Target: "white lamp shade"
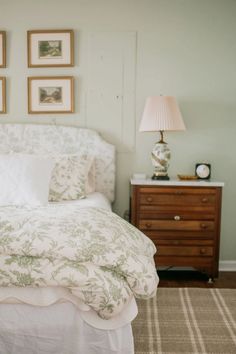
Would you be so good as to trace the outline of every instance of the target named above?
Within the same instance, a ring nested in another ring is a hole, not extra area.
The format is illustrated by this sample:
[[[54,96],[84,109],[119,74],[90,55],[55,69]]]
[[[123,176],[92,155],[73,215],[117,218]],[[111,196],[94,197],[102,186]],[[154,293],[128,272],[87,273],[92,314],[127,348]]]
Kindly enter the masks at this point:
[[[184,130],[186,129],[183,120],[176,98],[171,96],[153,96],[147,98],[142,118],[139,129],[139,131],[163,131],[172,130],[170,131]]]

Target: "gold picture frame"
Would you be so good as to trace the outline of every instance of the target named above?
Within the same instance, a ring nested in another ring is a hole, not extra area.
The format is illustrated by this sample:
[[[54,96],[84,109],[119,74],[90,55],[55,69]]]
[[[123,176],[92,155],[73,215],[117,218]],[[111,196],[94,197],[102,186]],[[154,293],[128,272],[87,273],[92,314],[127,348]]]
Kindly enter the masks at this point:
[[[32,68],[41,67],[69,67],[74,66],[74,34],[73,30],[66,29],[64,30],[33,30],[27,31],[27,47],[28,67]]]
[[[0,31],[0,68],[5,68],[6,66],[6,31]]]
[[[31,114],[69,113],[74,113],[74,78],[71,76],[50,76],[40,77],[28,77],[28,113]]]
[[[0,114],[5,113],[6,113],[6,78],[4,77],[0,77]]]

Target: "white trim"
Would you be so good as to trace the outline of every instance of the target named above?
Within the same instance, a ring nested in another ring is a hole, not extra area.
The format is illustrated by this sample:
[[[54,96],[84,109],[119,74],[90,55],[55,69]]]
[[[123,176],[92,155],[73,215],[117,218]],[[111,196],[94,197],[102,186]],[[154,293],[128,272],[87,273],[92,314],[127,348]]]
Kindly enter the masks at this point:
[[[236,260],[232,260],[230,261],[220,261],[219,264],[219,270],[222,271],[236,271]]]
[[[229,261],[219,261],[219,271],[236,271],[236,260],[231,260]],[[170,268],[172,269],[170,270],[185,270],[183,271],[190,270],[197,270],[197,268],[189,267],[179,267],[175,266]],[[159,266],[158,265],[157,270],[166,270],[170,267],[164,266]]]
[[[139,179],[131,178],[130,182],[132,186],[133,185],[148,185],[153,186],[151,185],[156,185],[165,186],[163,185],[172,186],[184,186],[203,187],[223,187],[224,183],[223,182],[211,181],[205,181],[201,180],[189,181],[171,180],[165,181],[167,180],[161,180],[143,179]]]

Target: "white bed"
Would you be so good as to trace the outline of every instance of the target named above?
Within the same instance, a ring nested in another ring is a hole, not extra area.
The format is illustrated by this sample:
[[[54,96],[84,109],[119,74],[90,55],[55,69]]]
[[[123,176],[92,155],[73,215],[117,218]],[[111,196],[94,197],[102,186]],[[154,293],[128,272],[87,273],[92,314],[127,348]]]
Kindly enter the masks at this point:
[[[132,354],[134,350],[131,323],[137,314],[137,308],[134,296],[129,296],[125,304],[117,314],[108,319],[101,318],[94,309],[83,301],[78,294],[77,288],[60,286],[34,286],[0,286],[0,354],[41,354],[45,353],[66,354]],[[115,152],[113,146],[104,142],[96,132],[90,130],[70,127],[54,126],[5,124],[0,126],[0,154],[20,153],[41,155],[56,154],[73,154],[79,152],[91,153],[94,157],[94,191],[90,191],[84,199],[52,202],[46,208],[46,212],[53,215],[54,210],[65,211],[75,208],[78,215],[86,210],[104,210],[105,218],[111,214],[111,206],[114,199],[115,159]],[[153,279],[153,287],[157,287],[158,279],[156,274]],[[3,284],[4,275],[0,279]]]

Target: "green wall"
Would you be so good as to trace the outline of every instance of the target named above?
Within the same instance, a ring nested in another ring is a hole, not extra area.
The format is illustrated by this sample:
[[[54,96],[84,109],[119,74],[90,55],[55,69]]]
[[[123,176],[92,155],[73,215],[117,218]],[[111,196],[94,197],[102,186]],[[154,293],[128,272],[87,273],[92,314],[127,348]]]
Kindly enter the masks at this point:
[[[129,204],[129,178],[135,172],[153,173],[149,155],[154,143],[158,138],[157,133],[139,133],[138,128],[146,96],[163,94],[177,96],[187,129],[187,132],[168,132],[166,138],[172,151],[170,174],[174,179],[178,173],[193,173],[195,163],[199,161],[209,161],[212,165],[212,178],[225,183],[223,195],[221,249],[221,260],[236,260],[236,214],[235,210],[236,192],[235,184],[236,176],[236,31],[236,0],[49,0],[32,1],[28,0],[0,0],[0,30],[7,30],[7,69],[0,69],[0,76],[7,76],[7,98],[8,114],[0,116],[2,122],[21,122],[63,124],[85,126],[99,126],[96,120],[104,118],[94,116],[94,122],[86,119],[88,79],[88,40],[90,32],[120,32],[131,31],[136,33],[135,60],[135,102],[130,104],[130,108],[134,115],[134,123],[129,128],[134,139],[133,147],[126,149],[118,148],[117,159],[117,197],[114,209],[122,216]],[[39,76],[52,75],[73,75],[76,79],[75,92],[76,110],[74,114],[62,115],[27,115],[27,86],[26,77],[35,75]],[[36,69],[27,69],[26,31],[33,29],[58,29],[75,29],[75,68]],[[117,133],[117,129],[110,130],[106,137],[112,142]]]

